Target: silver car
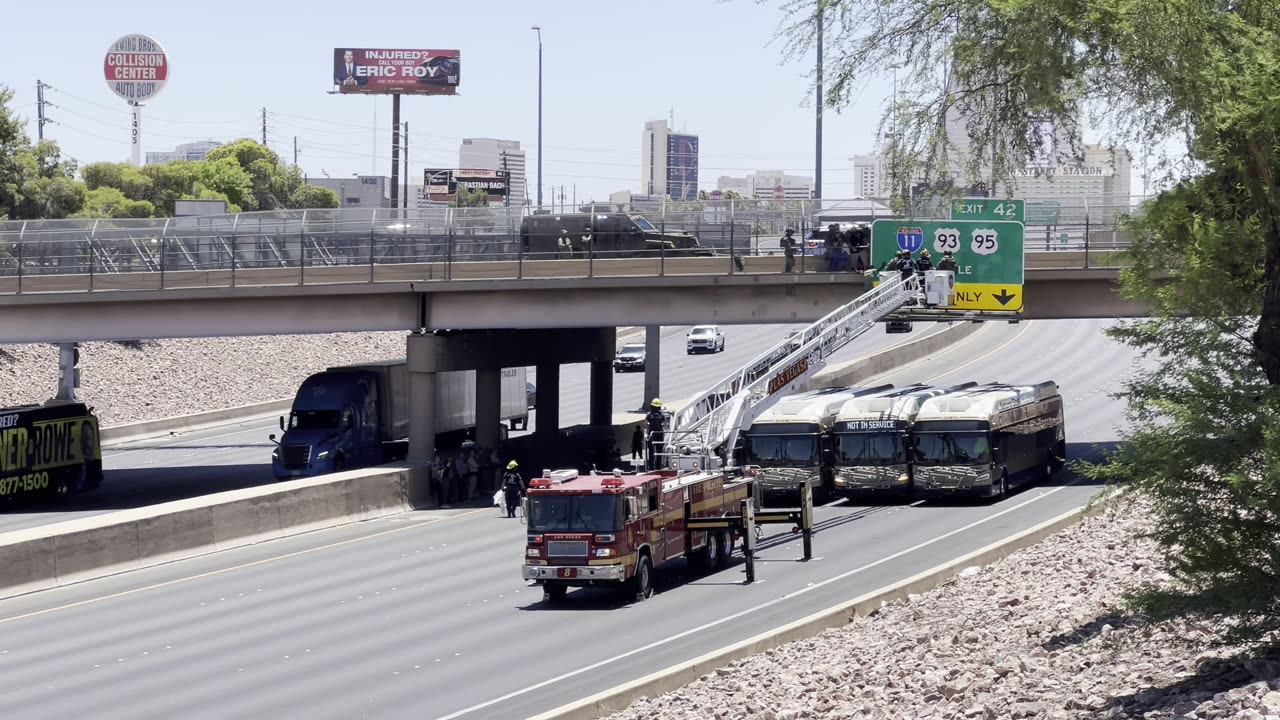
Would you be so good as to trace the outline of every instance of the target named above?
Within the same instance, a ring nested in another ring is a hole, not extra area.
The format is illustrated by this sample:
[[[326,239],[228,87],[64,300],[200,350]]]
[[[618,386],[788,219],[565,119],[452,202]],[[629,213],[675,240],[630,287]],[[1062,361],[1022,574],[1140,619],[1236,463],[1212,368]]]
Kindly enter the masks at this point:
[[[697,326],[691,329],[686,337],[687,353],[691,355],[697,352],[708,352],[717,353],[725,350],[725,337],[723,331],[717,326]]]

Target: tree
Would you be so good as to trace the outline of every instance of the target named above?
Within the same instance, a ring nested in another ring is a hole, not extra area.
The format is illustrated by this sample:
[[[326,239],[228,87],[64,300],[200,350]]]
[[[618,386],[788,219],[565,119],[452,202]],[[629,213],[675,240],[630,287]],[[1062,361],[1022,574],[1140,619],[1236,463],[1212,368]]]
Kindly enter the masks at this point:
[[[302,185],[290,196],[288,206],[295,209],[316,208],[339,208],[339,199],[336,193],[330,189],[311,185]]]
[[[207,159],[199,163],[194,195],[195,199],[225,199],[229,205],[229,212],[240,212],[247,209],[256,209],[256,200],[253,193],[253,181],[249,174],[239,165],[234,157],[223,157],[219,159]]]
[[[136,201],[155,201],[153,196],[155,181],[141,168],[125,163],[98,162],[86,165],[80,170],[83,180],[90,191],[105,187],[118,189],[126,198]]]
[[[155,206],[148,200],[131,200],[117,188],[104,185],[88,190],[78,217],[93,218],[146,218],[154,216]]]
[[[1183,141],[1182,152],[1163,158],[1157,169],[1170,187],[1126,222],[1135,239],[1121,283],[1125,295],[1149,302],[1152,318],[1123,326],[1113,336],[1145,352],[1155,367],[1134,377],[1123,390],[1133,425],[1109,464],[1088,469],[1095,476],[1130,483],[1156,502],[1155,538],[1165,547],[1167,567],[1177,582],[1170,590],[1137,594],[1134,602],[1157,617],[1179,615],[1225,621],[1224,641],[1257,641],[1280,629],[1280,556],[1274,539],[1280,535],[1280,29],[1280,7],[1271,0],[1169,0],[1122,0],[1037,3],[1020,0],[956,0],[940,5],[908,0],[821,0],[821,16],[811,0],[789,0],[783,5],[795,18],[783,31],[794,53],[810,47],[818,19],[836,48],[824,101],[835,108],[851,103],[868,76],[896,69],[898,102],[883,113],[891,185],[901,197],[918,180],[926,187],[960,170],[960,187],[988,177],[1007,181],[1010,169],[1042,149],[1032,127],[1043,120],[1072,131],[1086,108],[1112,141],[1154,148],[1171,139]],[[959,158],[942,122],[948,111],[965,116],[970,152]],[[1061,155],[1076,153],[1075,140]]]
[[[465,208],[489,208],[489,198],[486,191],[479,189],[471,189],[459,186],[454,200],[450,202],[450,207]]]
[[[249,139],[243,139],[212,149],[207,156],[205,162],[233,159],[251,180],[251,198],[245,198],[246,203],[237,203],[246,210],[272,210],[293,207],[289,202],[293,195],[303,184],[301,174],[297,169],[283,166],[278,155],[268,147]]]
[[[172,216],[175,211],[175,204],[178,199],[191,198],[196,191],[196,183],[200,176],[202,163],[183,160],[177,160],[166,163],[145,165],[141,170],[152,182],[150,199],[156,207],[157,214],[163,216]]]

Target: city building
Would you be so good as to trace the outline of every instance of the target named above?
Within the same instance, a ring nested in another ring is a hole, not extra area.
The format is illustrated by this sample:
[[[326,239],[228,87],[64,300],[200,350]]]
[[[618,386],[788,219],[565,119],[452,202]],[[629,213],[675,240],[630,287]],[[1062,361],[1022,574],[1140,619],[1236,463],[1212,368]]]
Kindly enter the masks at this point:
[[[717,190],[722,192],[735,191],[745,198],[789,200],[798,199],[811,199],[813,191],[813,181],[811,177],[789,175],[780,171],[758,171],[743,177],[720,176],[717,181]]]
[[[1013,170],[1009,195],[1030,200],[1049,199],[1060,200],[1084,196],[1094,203],[1128,207],[1131,181],[1131,157],[1126,148],[1112,148],[1098,143],[1083,146],[1083,156],[1080,160],[1059,158],[1052,166],[1030,164]]]
[[[510,205],[523,205],[528,203],[526,164],[526,153],[520,147],[520,143],[516,141],[487,138],[469,138],[462,140],[459,151],[459,168],[498,171],[506,171],[510,173],[510,184],[507,197]]]
[[[667,196],[674,200],[695,200],[698,192],[699,140],[697,135],[673,132],[665,120],[646,122],[642,136],[641,163],[641,193],[648,195]]]
[[[157,164],[180,160],[196,161],[203,160],[211,150],[223,144],[221,142],[209,140],[182,144],[176,146],[172,152],[145,152],[145,164]]]
[[[664,196],[639,193],[629,190],[622,190],[624,191],[614,192],[609,195],[609,203],[616,205],[649,204],[661,204],[666,198]]]
[[[307,178],[307,184],[330,189],[338,195],[341,207],[383,208],[390,207],[390,178],[383,176],[357,175],[359,176],[332,178]]]
[[[853,197],[874,198],[882,197],[888,194],[884,177],[884,161],[880,155],[857,155],[849,159],[853,162],[854,186]]]

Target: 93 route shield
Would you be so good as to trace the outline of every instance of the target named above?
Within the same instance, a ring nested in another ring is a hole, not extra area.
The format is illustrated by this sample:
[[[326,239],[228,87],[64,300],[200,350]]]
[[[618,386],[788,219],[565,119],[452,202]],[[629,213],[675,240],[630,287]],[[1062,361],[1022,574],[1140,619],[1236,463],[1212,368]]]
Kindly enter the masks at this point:
[[[872,226],[871,259],[873,267],[882,268],[901,249],[911,250],[913,259],[918,259],[920,250],[928,249],[935,267],[940,263],[944,251],[951,250],[958,266],[956,281],[956,304],[950,309],[1019,311],[1023,309],[1024,255],[1024,227],[1021,222],[985,220],[910,221],[894,220],[876,220]]]

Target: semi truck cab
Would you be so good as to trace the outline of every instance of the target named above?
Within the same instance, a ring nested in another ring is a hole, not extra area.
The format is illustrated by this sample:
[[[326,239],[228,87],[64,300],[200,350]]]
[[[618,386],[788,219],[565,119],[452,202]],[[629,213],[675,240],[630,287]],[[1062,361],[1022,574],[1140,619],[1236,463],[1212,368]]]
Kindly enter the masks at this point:
[[[306,477],[383,463],[384,452],[381,440],[377,379],[374,373],[355,370],[330,370],[310,376],[300,387],[287,420],[282,416],[280,423],[283,434],[272,456],[273,473],[277,479]]]

